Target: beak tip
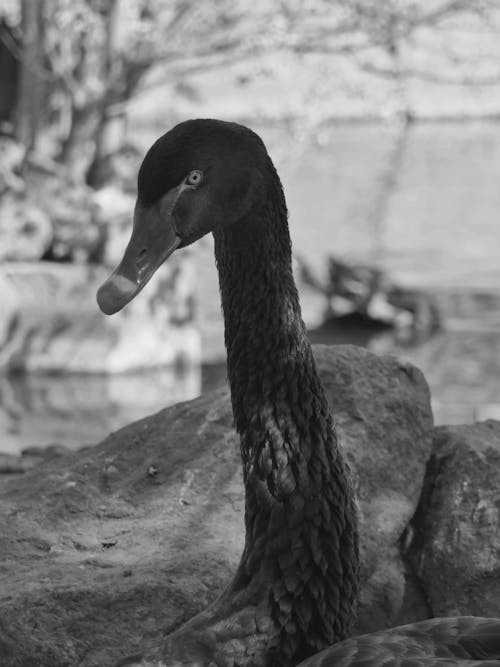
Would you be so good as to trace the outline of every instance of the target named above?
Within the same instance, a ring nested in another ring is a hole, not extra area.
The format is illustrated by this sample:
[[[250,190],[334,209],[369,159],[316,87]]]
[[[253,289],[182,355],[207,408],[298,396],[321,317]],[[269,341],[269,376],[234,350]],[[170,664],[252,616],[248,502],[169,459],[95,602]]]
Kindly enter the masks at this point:
[[[107,280],[98,289],[96,297],[99,308],[105,315],[112,315],[118,312],[134,298],[146,285],[156,270],[175,250],[181,243],[181,239],[176,233],[172,219],[165,229],[161,225],[161,220],[150,212],[146,214],[142,210],[142,215],[147,217],[146,225],[138,226],[139,213],[136,207],[134,227],[132,235],[122,260],[119,265]]]
[[[97,303],[101,311],[107,315],[112,315],[119,311],[132,299],[137,290],[137,286],[133,282],[122,276],[114,274],[108,280],[104,282],[98,290],[96,296]]]
[[[117,312],[116,305],[111,297],[110,299],[109,289],[108,291],[106,288],[105,284],[98,289],[96,297],[97,303],[100,309],[103,313],[107,315],[111,315]]]

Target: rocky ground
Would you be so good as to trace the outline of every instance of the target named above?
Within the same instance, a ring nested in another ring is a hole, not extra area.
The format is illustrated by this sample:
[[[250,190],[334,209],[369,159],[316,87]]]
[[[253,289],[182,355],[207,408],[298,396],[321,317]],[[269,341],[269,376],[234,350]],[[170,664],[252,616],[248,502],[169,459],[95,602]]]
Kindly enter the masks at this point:
[[[4,667],[104,667],[121,657],[157,643],[160,638],[198,611],[217,595],[236,568],[243,543],[243,492],[238,449],[227,392],[223,391],[166,409],[110,435],[100,445],[74,453],[53,450],[46,461],[35,466],[33,451],[28,472],[2,476],[0,486],[0,664]],[[354,471],[362,520],[362,586],[357,633],[411,620],[446,614],[500,615],[499,537],[500,423],[491,421],[470,426],[433,429],[427,384],[420,371],[391,357],[378,357],[358,347],[316,347],[315,352],[347,455]]]

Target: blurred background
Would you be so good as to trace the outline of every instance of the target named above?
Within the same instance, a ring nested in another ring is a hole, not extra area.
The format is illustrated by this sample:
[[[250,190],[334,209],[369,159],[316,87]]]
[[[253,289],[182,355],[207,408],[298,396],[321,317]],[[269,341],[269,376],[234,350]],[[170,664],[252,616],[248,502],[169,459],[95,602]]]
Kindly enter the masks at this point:
[[[217,281],[210,238],[178,254],[124,312],[106,319],[95,305],[95,290],[120,257],[130,232],[138,168],[148,145],[177,122],[192,117],[213,117],[246,123],[262,136],[283,180],[289,208],[296,276],[311,340],[328,343],[351,342],[407,358],[422,368],[430,385],[436,423],[462,423],[500,416],[500,186],[500,3],[496,0],[20,0],[0,1],[0,453],[15,454],[41,446],[74,447],[95,443],[114,429],[173,403],[225,384],[225,358]]]

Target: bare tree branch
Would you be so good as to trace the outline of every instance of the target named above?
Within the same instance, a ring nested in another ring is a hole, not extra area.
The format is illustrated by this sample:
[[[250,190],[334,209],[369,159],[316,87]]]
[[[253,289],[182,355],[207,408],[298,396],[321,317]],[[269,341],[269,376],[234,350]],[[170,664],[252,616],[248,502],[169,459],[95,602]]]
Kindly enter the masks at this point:
[[[408,78],[418,78],[433,83],[452,86],[474,86],[478,87],[485,86],[500,86],[500,69],[498,74],[487,76],[452,76],[429,70],[421,69],[414,67],[406,67],[399,70],[399,75]],[[366,61],[362,62],[357,61],[358,67],[362,70],[370,74],[380,77],[393,80],[396,75],[396,69],[380,67],[371,62]]]

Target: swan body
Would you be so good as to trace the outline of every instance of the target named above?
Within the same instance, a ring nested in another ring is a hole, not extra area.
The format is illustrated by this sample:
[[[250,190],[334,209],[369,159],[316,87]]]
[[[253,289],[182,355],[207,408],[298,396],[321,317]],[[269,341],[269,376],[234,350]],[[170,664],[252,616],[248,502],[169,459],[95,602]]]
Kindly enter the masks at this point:
[[[500,620],[480,617],[463,616],[451,618],[435,618],[355,637],[336,644],[301,662],[299,667],[359,667],[371,665],[389,667],[437,667],[451,665],[486,667],[500,666]]]
[[[162,136],[149,150],[140,169],[132,236],[119,266],[98,291],[98,304],[107,315],[118,311],[139,293],[157,268],[178,248],[186,247],[208,233],[213,233],[225,326],[228,372],[235,425],[239,434],[245,491],[245,546],[235,577],[217,601],[166,638],[157,663],[134,661],[120,663],[234,667],[291,667],[303,661],[302,666],[345,666],[463,664],[449,646],[460,645],[463,630],[471,658],[491,659],[487,662],[469,664],[500,665],[500,621],[442,619],[349,640],[355,618],[359,581],[358,531],[355,500],[350,476],[304,327],[292,272],[291,247],[285,200],[280,180],[261,139],[251,130],[235,123],[202,119],[183,122]]]

